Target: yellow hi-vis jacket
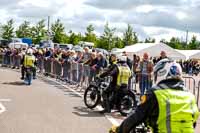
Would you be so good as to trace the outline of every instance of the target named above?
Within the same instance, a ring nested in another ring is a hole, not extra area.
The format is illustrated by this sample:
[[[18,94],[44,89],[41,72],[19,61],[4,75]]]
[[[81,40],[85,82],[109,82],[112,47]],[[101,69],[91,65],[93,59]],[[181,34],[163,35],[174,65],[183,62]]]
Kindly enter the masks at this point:
[[[128,85],[129,79],[131,75],[131,71],[129,67],[127,66],[129,65],[122,66],[124,65],[117,65],[118,70],[119,72],[117,78],[117,86],[122,86],[120,85],[124,84]]]
[[[159,90],[154,91],[155,94],[158,102],[159,110],[159,114],[157,122],[158,128],[158,133],[194,133],[193,123],[197,120],[199,115],[199,111],[196,103],[195,96],[189,92],[184,91],[180,90],[167,89]]]
[[[29,55],[25,55],[24,60],[24,61],[23,65],[26,67],[34,67],[34,63],[36,59],[35,60],[35,56],[31,55],[33,56]]]

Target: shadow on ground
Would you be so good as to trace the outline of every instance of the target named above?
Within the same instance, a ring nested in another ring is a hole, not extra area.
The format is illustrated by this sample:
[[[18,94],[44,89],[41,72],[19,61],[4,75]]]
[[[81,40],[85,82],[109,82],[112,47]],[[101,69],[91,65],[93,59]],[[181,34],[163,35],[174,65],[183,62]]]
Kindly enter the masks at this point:
[[[1,83],[7,85],[22,86],[26,86],[26,84],[22,81],[16,81],[14,82],[7,82]]]
[[[80,107],[74,107],[75,112],[74,110],[72,113],[74,114],[81,117],[103,117],[105,116],[98,111],[92,110],[85,107],[78,106]]]

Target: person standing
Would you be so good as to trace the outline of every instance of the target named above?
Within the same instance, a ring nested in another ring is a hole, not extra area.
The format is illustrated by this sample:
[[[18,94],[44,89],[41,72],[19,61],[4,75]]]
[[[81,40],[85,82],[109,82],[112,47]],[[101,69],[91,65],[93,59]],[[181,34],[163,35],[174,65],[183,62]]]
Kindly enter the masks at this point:
[[[143,59],[139,64],[139,84],[141,95],[141,96],[144,95],[145,91],[145,90],[149,90],[151,88],[152,84],[152,79],[153,65],[151,61],[149,60],[149,56],[146,52],[145,54],[144,52]]]
[[[28,81],[27,85],[31,85],[32,76],[31,76],[33,72],[33,69],[35,65],[36,59],[34,55],[33,56],[33,51],[30,47],[27,51],[26,55],[24,57],[23,66],[24,64],[26,75],[26,80]],[[30,72],[28,71],[30,68]]]

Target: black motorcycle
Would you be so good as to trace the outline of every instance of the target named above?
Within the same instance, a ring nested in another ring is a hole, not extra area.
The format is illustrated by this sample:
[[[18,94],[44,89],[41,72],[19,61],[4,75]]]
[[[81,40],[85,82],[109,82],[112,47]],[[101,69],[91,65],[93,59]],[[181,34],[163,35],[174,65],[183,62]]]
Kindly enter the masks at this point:
[[[85,91],[84,96],[84,102],[87,107],[91,109],[95,108],[98,105],[102,105],[103,109],[104,108],[102,102],[103,104],[103,97],[102,99],[103,92],[107,90],[110,84],[110,81],[107,80],[107,78],[102,78],[96,77],[94,81],[89,83],[91,84],[89,86]],[[128,90],[126,92],[125,90],[120,98],[118,105],[114,105],[110,107],[117,107],[117,108],[121,115],[126,116],[132,112],[132,111],[137,105],[135,94],[130,90],[126,89]],[[111,92],[109,95],[109,101],[114,101],[112,100],[115,94],[113,93],[115,92]],[[113,103],[111,104],[115,104],[117,103]]]

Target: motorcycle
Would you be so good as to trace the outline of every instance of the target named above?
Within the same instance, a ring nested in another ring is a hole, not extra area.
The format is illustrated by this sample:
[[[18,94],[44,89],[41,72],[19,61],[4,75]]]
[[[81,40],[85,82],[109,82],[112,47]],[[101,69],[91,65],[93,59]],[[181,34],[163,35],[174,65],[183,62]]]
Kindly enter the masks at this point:
[[[90,82],[89,87],[85,90],[84,95],[84,102],[87,107],[91,109],[95,108],[96,106],[101,105],[104,109],[102,102],[103,104],[103,92],[107,90],[110,84],[110,81],[106,80],[106,78],[102,78],[96,77],[94,81],[92,82]],[[126,116],[132,112],[137,105],[135,94],[130,90],[127,89],[127,91],[123,92],[122,96],[120,96],[120,99],[118,104],[114,103],[111,102],[115,95],[113,91],[109,94],[109,101],[112,105],[111,107],[112,109],[115,105],[116,106],[118,111],[119,111],[122,116]]]
[[[32,78],[32,74],[33,72],[31,67],[26,67],[25,70],[25,84],[27,85],[31,85]]]

